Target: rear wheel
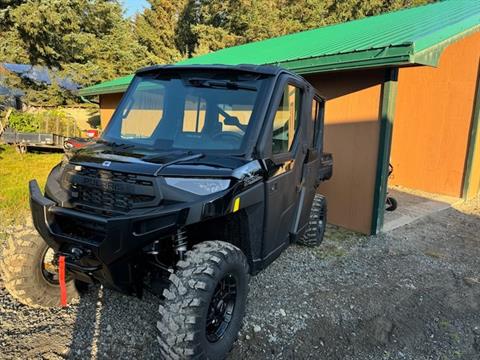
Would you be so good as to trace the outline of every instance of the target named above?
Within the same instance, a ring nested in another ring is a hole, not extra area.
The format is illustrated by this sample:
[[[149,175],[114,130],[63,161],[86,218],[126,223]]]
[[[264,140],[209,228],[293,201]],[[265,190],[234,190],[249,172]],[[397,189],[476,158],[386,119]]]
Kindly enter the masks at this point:
[[[33,307],[47,307],[60,306],[60,292],[58,280],[58,268],[54,252],[33,228],[26,228],[10,236],[7,240],[0,265],[1,274],[6,288],[13,297],[23,304]],[[68,300],[75,298],[78,294],[73,281],[69,281],[67,276],[67,292]]]
[[[327,221],[327,201],[324,196],[319,194],[315,194],[310,214],[309,222],[306,230],[302,237],[298,240],[299,244],[307,246],[317,246],[321,244],[323,240],[325,232]]]
[[[249,278],[247,261],[241,250],[229,243],[218,241],[208,241],[197,245],[192,250],[187,252],[185,261],[178,261],[176,273],[169,275],[170,285],[164,292],[165,301],[159,308],[161,319],[157,325],[160,332],[159,341],[163,357],[169,359],[224,359],[226,355],[231,349],[240,329],[245,310]]]

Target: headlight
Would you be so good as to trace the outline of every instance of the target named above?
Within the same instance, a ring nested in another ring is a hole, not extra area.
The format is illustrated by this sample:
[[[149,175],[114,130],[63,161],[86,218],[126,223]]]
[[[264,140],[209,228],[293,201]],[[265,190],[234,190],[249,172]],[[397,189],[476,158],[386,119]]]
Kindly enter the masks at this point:
[[[199,195],[207,195],[222,191],[228,188],[230,184],[230,180],[222,179],[214,179],[192,178],[164,178],[167,184],[173,187],[186,191]]]

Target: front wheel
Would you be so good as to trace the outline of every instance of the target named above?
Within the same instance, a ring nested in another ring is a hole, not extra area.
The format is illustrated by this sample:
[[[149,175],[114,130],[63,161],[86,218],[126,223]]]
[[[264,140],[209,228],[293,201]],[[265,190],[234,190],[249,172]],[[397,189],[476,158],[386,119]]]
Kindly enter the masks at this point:
[[[163,357],[167,359],[224,359],[232,347],[238,335],[244,315],[248,290],[249,270],[245,256],[240,249],[228,243],[220,241],[207,241],[194,246],[193,250],[186,252],[186,260],[178,262],[176,272],[169,276],[170,286],[164,292],[165,302],[158,308],[162,319],[156,324],[161,334],[158,338]]]
[[[28,306],[44,308],[60,306],[60,289],[58,279],[58,269],[54,252],[33,228],[28,227],[16,233],[10,235],[3,250],[2,260],[0,262],[0,270],[5,287],[12,296],[20,302]],[[68,301],[78,296],[74,281],[67,281],[67,291]]]

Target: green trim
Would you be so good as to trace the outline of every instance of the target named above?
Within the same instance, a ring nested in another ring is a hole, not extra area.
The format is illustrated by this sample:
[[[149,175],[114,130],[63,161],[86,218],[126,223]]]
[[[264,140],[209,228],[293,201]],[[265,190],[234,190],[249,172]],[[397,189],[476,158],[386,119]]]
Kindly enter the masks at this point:
[[[307,74],[330,71],[354,69],[370,67],[374,67],[398,65],[411,63],[411,55],[413,51],[413,44],[407,44],[400,46],[384,47],[380,48],[330,55],[309,58],[276,63],[273,65],[278,65],[300,74]]]
[[[469,190],[473,164],[475,153],[479,151],[478,148],[480,144],[477,144],[477,132],[479,131],[480,115],[480,62],[477,74],[476,94],[474,104],[472,120],[470,132],[468,149],[465,167],[464,179],[462,193],[462,198],[467,199]],[[480,153],[477,155],[480,156]]]
[[[388,180],[388,170],[390,157],[395,107],[396,105],[398,77],[398,68],[386,69],[386,77],[382,87],[380,117],[380,121],[379,144],[376,175],[372,216],[371,235],[376,234],[380,232],[383,226]]]
[[[91,96],[104,94],[119,93],[125,92],[134,76],[133,74],[131,75],[125,76],[101,83],[88,87],[79,90],[78,95],[81,96]]]

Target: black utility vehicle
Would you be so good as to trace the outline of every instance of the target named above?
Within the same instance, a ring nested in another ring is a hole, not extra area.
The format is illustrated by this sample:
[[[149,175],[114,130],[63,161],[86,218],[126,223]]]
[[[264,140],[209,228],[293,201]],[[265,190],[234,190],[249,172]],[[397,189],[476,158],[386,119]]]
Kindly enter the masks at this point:
[[[323,153],[323,100],[309,83],[299,76],[277,67],[267,66],[217,66],[155,66],[138,71],[101,138],[92,144],[68,154],[50,173],[43,196],[36,181],[30,181],[31,207],[35,227],[41,237],[28,233],[21,234],[6,246],[2,266],[6,287],[21,302],[35,306],[58,305],[62,261],[66,264],[66,286],[69,297],[76,295],[75,284],[98,283],[124,293],[140,296],[145,289],[159,294],[158,328],[161,351],[166,358],[223,358],[231,348],[240,328],[247,296],[249,276],[268,266],[292,241],[315,246],[322,241],[325,228],[326,204],[324,197],[315,193],[319,183],[332,175],[332,157]]]

